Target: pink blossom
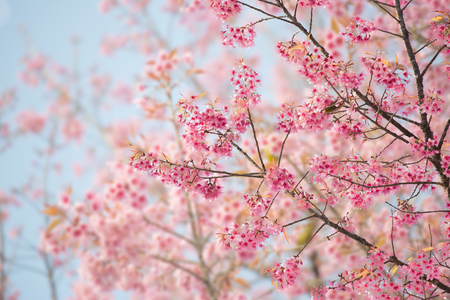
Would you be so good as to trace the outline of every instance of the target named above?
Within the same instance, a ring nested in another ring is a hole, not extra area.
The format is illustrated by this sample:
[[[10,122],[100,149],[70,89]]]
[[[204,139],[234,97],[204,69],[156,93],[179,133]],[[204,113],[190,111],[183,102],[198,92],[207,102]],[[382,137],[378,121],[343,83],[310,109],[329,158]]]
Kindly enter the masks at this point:
[[[345,36],[350,40],[351,43],[358,44],[368,43],[370,40],[372,32],[376,31],[377,29],[373,23],[367,20],[362,19],[358,17],[354,17],[353,19],[347,27],[345,32],[341,34]]]
[[[45,124],[46,120],[46,116],[43,115],[35,112],[31,110],[24,110],[19,113],[16,118],[16,121],[18,125],[21,130],[30,132],[35,133],[40,133],[43,128]]]
[[[445,102],[444,101],[441,97],[442,97],[442,90],[438,90],[435,92],[436,91],[431,91],[430,95],[428,95],[423,99],[416,101],[415,103],[419,109],[420,113],[425,113],[429,115],[435,115],[441,112],[443,108]]]
[[[227,25],[225,30],[221,32],[222,42],[223,46],[229,46],[235,48],[235,44],[241,47],[245,48],[249,48],[254,46],[254,40],[256,33],[253,28],[253,26],[248,25],[241,27],[232,27]]]
[[[293,182],[294,178],[294,176],[285,169],[280,167],[274,166],[269,169],[266,174],[265,179],[269,187],[274,190],[289,190],[293,188],[295,183]]]
[[[300,274],[300,266],[302,265],[302,261],[298,258],[294,256],[288,258],[281,264],[277,263],[275,267],[267,270],[267,271],[271,277],[272,281],[275,282],[277,288],[283,290],[295,284],[295,281]]]
[[[69,118],[64,124],[62,127],[62,132],[66,140],[76,140],[80,141],[84,131],[84,126],[78,119],[74,118]]]
[[[222,21],[226,21],[229,17],[232,17],[240,13],[241,9],[241,5],[237,4],[237,0],[208,0],[211,10],[215,13],[216,17],[217,18]]]
[[[328,0],[298,0],[298,4],[302,7],[314,7],[325,6],[330,5],[330,4]]]
[[[261,101],[261,97],[256,91],[256,87],[261,84],[259,76],[255,71],[246,65],[241,61],[237,64],[239,69],[232,69],[230,78],[231,82],[235,87],[235,94],[233,97],[232,105],[242,108],[247,108],[259,104]]]

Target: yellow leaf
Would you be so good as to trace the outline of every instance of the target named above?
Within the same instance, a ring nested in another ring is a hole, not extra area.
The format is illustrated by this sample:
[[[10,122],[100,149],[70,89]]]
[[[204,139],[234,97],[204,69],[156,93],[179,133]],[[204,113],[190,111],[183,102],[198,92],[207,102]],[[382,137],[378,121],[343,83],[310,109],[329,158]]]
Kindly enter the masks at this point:
[[[390,271],[391,275],[393,275],[397,272],[398,268],[398,267],[396,264]]]
[[[331,28],[334,32],[336,34],[340,33],[339,32],[339,25],[335,18],[332,18],[331,21]]]
[[[166,155],[163,153],[162,152],[163,157],[169,162],[172,163],[171,159]]]
[[[297,50],[303,50],[306,48],[301,44],[299,44],[293,47],[288,49],[289,53],[290,52]]]
[[[60,212],[57,206],[53,206],[47,205],[47,208],[42,211],[45,214],[51,216],[55,216],[59,215]]]
[[[283,229],[283,232],[287,242],[289,245],[289,240],[288,235],[285,229]]]
[[[444,62],[439,65],[450,65],[450,62]]]
[[[396,54],[393,55],[395,55],[396,63],[397,65],[398,63],[398,58]]]
[[[435,247],[425,247],[427,248],[423,248],[421,251],[425,252],[435,249]]]
[[[56,219],[51,222],[46,230],[46,234],[49,234],[56,226],[62,222],[62,219]]]
[[[443,16],[439,15],[435,17],[428,21],[431,22],[439,22],[444,20],[445,18]]]
[[[382,236],[380,240],[376,243],[376,247],[379,248],[385,243],[385,238]]]
[[[438,244],[435,248],[439,247],[447,243],[443,242],[442,242]]]
[[[152,72],[148,72],[147,75],[147,76],[151,78],[151,79],[158,80],[159,78],[157,75]]]
[[[215,223],[215,225],[221,229],[223,232],[224,230],[222,227]]]
[[[244,279],[240,278],[233,278],[233,280],[247,288],[251,287],[249,285]]]
[[[380,59],[387,67],[391,68],[391,64],[386,60],[384,59]]]
[[[191,69],[190,69],[186,72],[189,74],[199,74],[205,72],[201,69],[195,68]]]
[[[196,96],[195,99],[196,100],[202,97],[208,93],[203,93],[201,94]]]
[[[409,247],[405,247],[408,249],[410,249],[414,251],[418,251],[416,249]]]
[[[355,278],[360,278],[358,277],[365,276],[363,277],[367,276],[368,273],[369,275],[369,271],[365,269],[364,271],[358,274]]]
[[[414,258],[412,257],[411,257],[406,260],[409,261],[410,261]]]
[[[177,51],[176,47],[175,49],[172,50],[169,55],[169,59],[172,59],[175,55]]]

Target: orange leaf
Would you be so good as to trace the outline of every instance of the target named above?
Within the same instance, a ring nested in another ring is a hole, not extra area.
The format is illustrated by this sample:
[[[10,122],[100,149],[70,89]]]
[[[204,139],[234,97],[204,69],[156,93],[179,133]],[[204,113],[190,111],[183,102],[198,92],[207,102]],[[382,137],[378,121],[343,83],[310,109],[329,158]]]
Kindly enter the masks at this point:
[[[208,93],[203,93],[201,94],[196,96],[195,99],[196,100],[202,97]]]
[[[169,55],[169,59],[172,59],[175,55],[177,51],[176,47],[175,49],[172,50]]]
[[[285,229],[283,229],[283,232],[287,242],[289,245],[289,240],[288,235]]]
[[[435,247],[425,247],[427,248],[423,248],[421,251],[425,252],[435,249]]]
[[[370,273],[369,272],[366,268],[364,271],[358,274],[355,278],[360,278],[358,277],[365,276],[363,277],[368,276],[366,275]]]
[[[158,80],[159,78],[157,75],[152,72],[148,72],[147,75],[147,76],[151,78],[151,79]]]
[[[391,68],[391,64],[386,60],[385,59],[381,59],[381,60],[387,67]]]
[[[56,219],[51,222],[46,230],[46,234],[49,234],[56,226],[62,222],[62,219]]]
[[[55,204],[54,206],[46,205],[48,207],[42,211],[45,214],[51,216],[55,216],[59,215],[60,212],[58,207]]]
[[[223,232],[224,230],[222,227],[215,223],[215,225],[221,229]]]
[[[334,32],[336,34],[340,33],[339,32],[339,25],[335,18],[332,18],[331,21],[331,28]]]
[[[251,287],[249,285],[244,279],[240,278],[233,278],[233,280],[247,288]]]
[[[202,69],[194,68],[192,69],[190,69],[186,72],[189,74],[200,74],[204,72]]]
[[[445,18],[443,16],[439,15],[435,17],[428,21],[431,22],[439,22],[444,20]]]

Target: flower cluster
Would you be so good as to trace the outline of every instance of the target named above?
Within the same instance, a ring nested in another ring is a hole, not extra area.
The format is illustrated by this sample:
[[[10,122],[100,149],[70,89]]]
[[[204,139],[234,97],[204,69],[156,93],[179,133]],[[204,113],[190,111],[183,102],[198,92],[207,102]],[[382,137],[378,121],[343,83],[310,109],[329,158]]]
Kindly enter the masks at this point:
[[[249,48],[254,46],[254,40],[256,33],[253,28],[253,26],[248,25],[241,27],[234,27],[227,25],[225,31],[221,31],[222,43],[224,46],[229,46],[235,48],[235,44],[241,47],[245,48]]]
[[[315,299],[337,299],[338,295],[342,296],[352,289],[365,298],[376,299],[399,299],[399,292],[410,294],[414,294],[420,297],[436,292],[436,286],[428,282],[440,277],[438,262],[434,260],[447,260],[450,243],[440,243],[435,247],[428,247],[421,250],[416,250],[416,256],[408,259],[408,263],[401,266],[395,265],[389,268],[389,272],[386,268],[386,262],[389,261],[390,254],[378,249],[374,251],[369,255],[363,268],[350,272],[345,270],[342,274],[342,278],[344,282],[352,282],[351,287],[342,283],[332,283],[330,287],[323,287],[313,292]],[[425,252],[433,250],[434,254],[432,257]],[[329,297],[332,293],[335,297],[333,298]]]
[[[404,203],[399,205],[402,210],[403,211],[396,211],[393,216],[394,224],[395,228],[400,228],[405,224],[409,226],[412,226],[417,223],[417,221],[421,218],[422,214],[413,214],[413,213],[416,209],[415,207],[406,203]]]
[[[409,74],[404,66],[400,65],[394,67],[386,60],[380,57],[374,56],[376,57],[362,57],[361,59],[364,66],[370,73],[373,77],[373,80],[379,85],[384,85],[388,90],[391,89],[397,92],[401,92],[405,90],[405,86],[409,81]]]
[[[448,47],[450,47],[450,21],[449,16],[450,15],[446,14],[446,17],[440,16],[439,21],[434,22],[434,21],[430,22],[431,26],[431,34],[433,39],[435,39],[437,44],[444,45]],[[444,50],[444,52],[450,52],[450,50],[446,49],[448,50]]]
[[[373,23],[367,20],[362,19],[356,16],[350,23],[346,28],[346,31],[341,34],[346,36],[351,43],[357,44],[361,44],[369,42],[372,32],[378,30]]]
[[[349,138],[356,139],[356,137],[361,135],[364,131],[364,129],[363,131],[364,125],[361,121],[361,120],[351,118],[347,118],[345,119],[339,122],[339,120],[334,123],[334,130],[339,133],[343,137],[348,139]]]
[[[311,202],[313,199],[313,195],[310,194],[305,191],[301,188],[300,188],[299,192],[298,190],[295,197],[296,201],[296,202],[295,206],[302,211],[306,211],[310,208],[311,204]]]
[[[432,91],[431,93],[432,94],[427,96],[423,99],[417,101],[416,104],[418,107],[421,113],[425,113],[431,115],[435,115],[441,112],[445,102],[441,98],[442,94],[442,90],[436,90],[436,92]]]
[[[228,18],[238,14],[241,10],[241,6],[237,3],[237,0],[209,0],[209,5],[212,10],[215,14],[218,19],[222,21],[226,21]]]
[[[298,258],[294,256],[288,258],[282,263],[277,263],[275,267],[267,270],[272,279],[271,281],[276,283],[276,287],[283,290],[295,284],[295,281],[300,274],[300,266],[302,265],[302,261]]]
[[[399,189],[403,182],[423,182],[432,181],[436,173],[427,169],[426,165],[413,165],[391,164],[382,166],[374,162],[367,164],[356,156],[343,159],[323,155],[317,156],[310,160],[311,170],[315,174],[312,180],[327,187],[327,190],[337,195],[346,196],[352,206],[360,209],[364,209],[371,205],[373,197],[381,194],[388,195],[394,193]],[[436,187],[425,184],[420,188],[424,190],[431,188],[432,191]]]
[[[242,111],[235,111],[229,118],[229,120],[228,120],[230,124],[233,124],[233,128],[240,134],[246,133],[245,132],[250,125],[250,122],[248,118],[246,113]]]
[[[339,66],[335,65],[333,60],[333,56],[326,57],[325,55],[321,54],[319,48],[314,47],[310,41],[299,43],[277,43],[277,52],[286,60],[292,63],[297,67],[297,71],[311,83],[317,85],[324,82],[324,78],[329,78],[334,77],[333,74],[339,73]]]
[[[250,216],[253,217],[261,217],[265,215],[269,206],[271,202],[270,198],[266,197],[268,196],[263,196],[258,193],[256,194],[252,194],[244,195],[244,199],[248,209],[250,212]]]
[[[299,0],[298,3],[301,7],[315,7],[326,6],[330,4],[328,0]]]
[[[162,78],[167,76],[170,71],[175,69],[180,62],[179,58],[175,51],[168,52],[164,50],[160,50],[156,59],[154,60],[150,60],[147,64],[149,67],[149,75],[152,79],[160,77]]]
[[[145,153],[138,152],[132,156],[129,164],[133,169],[145,172],[149,175],[160,178],[159,179],[162,183],[180,188],[181,189],[201,194],[203,198],[210,201],[218,198],[223,192],[223,187],[218,184],[217,180],[203,179],[199,176],[208,176],[209,172],[196,170],[189,162],[185,162],[182,164],[172,163],[166,156],[164,161],[154,157],[152,153],[147,154]],[[202,161],[201,167],[207,167],[207,160]]]
[[[321,53],[319,48],[313,46],[311,42],[307,41],[308,42],[290,42],[284,43],[280,41],[277,45],[276,50],[283,59],[295,65],[298,72],[312,84],[316,86],[319,85],[328,85],[341,86],[351,88],[356,88],[360,86],[365,78],[363,73],[357,74],[350,72],[352,63],[343,64],[345,63],[335,61],[333,55],[327,56]]]
[[[218,233],[220,242],[227,251],[234,247],[237,251],[253,251],[264,248],[264,242],[271,236],[277,236],[283,232],[283,226],[275,223],[270,223],[264,224],[264,221],[260,219],[257,219],[247,222],[240,225],[236,223],[224,228],[222,233]]]
[[[21,130],[35,133],[39,133],[43,128],[45,124],[46,120],[46,116],[37,113],[32,110],[23,110],[17,115],[16,120],[16,121],[19,126]]]
[[[218,156],[231,156],[232,147],[229,141],[235,138],[233,134],[229,134],[226,136],[218,133],[218,138],[213,145],[206,145],[206,138],[209,133],[215,133],[221,130],[226,131],[229,127],[226,117],[223,112],[212,108],[212,107],[202,111],[200,108],[192,103],[201,96],[193,96],[189,99],[183,99],[179,100],[178,105],[181,109],[181,113],[179,115],[179,120],[185,124],[185,132],[182,136],[186,143],[188,145],[192,146],[193,150],[198,151],[211,152]]]
[[[450,177],[450,155],[444,155],[442,158],[442,164],[441,162],[442,167],[444,170],[444,174],[448,177]]]
[[[352,233],[356,233],[355,225],[354,224],[349,218],[347,212],[347,215],[343,217],[342,221],[341,222],[341,226],[348,231]]]
[[[333,123],[329,121],[333,116],[325,111],[326,108],[335,103],[337,99],[326,93],[316,94],[309,103],[304,103],[297,106],[293,104],[282,104],[280,112],[277,114],[278,124],[277,129],[282,132],[288,132],[295,133],[304,130],[315,132],[331,128]]]
[[[256,91],[256,86],[261,84],[259,76],[255,71],[246,65],[241,60],[238,65],[238,70],[234,69],[231,71],[230,78],[231,82],[235,87],[233,99],[232,104],[240,108],[246,108],[259,104],[261,101],[261,96]]]
[[[426,142],[420,139],[415,139],[414,137],[410,138],[408,146],[410,147],[412,155],[413,154],[417,154],[421,157],[431,157],[440,152],[436,150],[438,141],[437,142],[437,138],[435,135],[434,139],[430,139]]]
[[[265,182],[266,180],[268,186],[274,190],[289,190],[293,188],[294,184],[293,180],[294,176],[285,169],[277,166],[274,166],[268,170],[265,176]]]

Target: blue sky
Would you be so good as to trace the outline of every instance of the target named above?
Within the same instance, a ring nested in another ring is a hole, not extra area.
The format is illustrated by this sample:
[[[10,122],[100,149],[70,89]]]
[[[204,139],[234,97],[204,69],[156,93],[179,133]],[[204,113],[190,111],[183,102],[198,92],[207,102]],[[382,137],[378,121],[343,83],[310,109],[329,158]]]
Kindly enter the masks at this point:
[[[128,58],[127,60],[108,60],[101,56],[99,50],[99,42],[104,33],[121,27],[111,16],[102,16],[97,9],[97,1],[87,0],[48,0],[42,1],[26,0],[22,1],[0,0],[0,93],[6,89],[13,87],[17,88],[18,100],[13,109],[0,117],[1,122],[13,119],[17,112],[25,108],[41,111],[46,107],[45,98],[47,94],[45,90],[28,88],[19,82],[17,75],[21,58],[29,51],[38,51],[62,63],[70,65],[74,54],[71,38],[75,35],[80,38],[79,57],[80,74],[87,73],[93,65],[106,65],[105,71],[119,70],[123,79],[130,79],[132,73],[140,69],[141,61]],[[17,209],[12,209],[7,223],[5,232],[18,225],[24,225],[23,237],[17,251],[14,243],[9,240],[6,244],[6,253],[10,256],[15,253],[17,264],[8,272],[13,290],[19,290],[23,300],[51,299],[47,279],[40,272],[44,271],[43,260],[35,254],[39,234],[43,221],[39,203],[24,203]],[[12,147],[0,153],[0,190],[8,191],[12,188],[19,188],[34,174],[39,181],[39,175],[33,166],[37,157],[33,151],[40,148],[44,145],[42,138],[26,135],[15,139]],[[70,184],[87,188],[90,184],[89,179],[75,179],[67,172],[60,178],[53,173],[49,178],[50,186],[66,186]],[[57,276],[59,299],[65,299],[69,294],[70,282],[61,271]],[[70,155],[72,159],[81,159],[75,148]],[[53,188],[52,196],[59,192]],[[23,28],[28,33],[23,35]]]

